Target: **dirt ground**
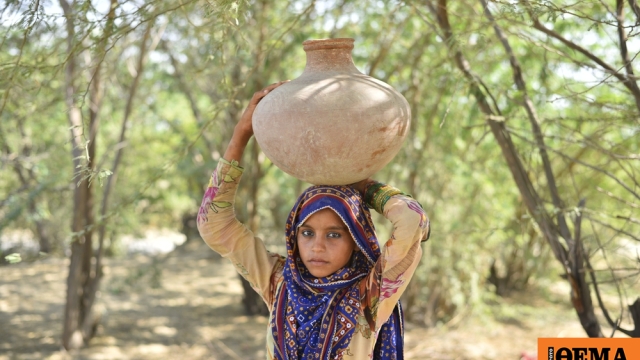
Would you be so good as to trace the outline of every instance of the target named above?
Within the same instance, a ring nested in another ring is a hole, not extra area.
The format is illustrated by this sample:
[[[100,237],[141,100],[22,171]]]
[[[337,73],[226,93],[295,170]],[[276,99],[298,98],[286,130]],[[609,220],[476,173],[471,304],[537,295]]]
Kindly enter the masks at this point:
[[[60,345],[67,264],[67,259],[47,258],[31,263],[22,263],[0,267],[0,360],[27,359],[119,359],[264,359],[264,340],[267,322],[265,317],[250,317],[243,315],[241,286],[231,265],[204,246],[191,246],[160,257],[138,256],[107,261],[106,275],[101,288],[99,309],[103,316],[102,326],[88,348],[68,353],[61,350]],[[407,359],[519,359],[522,353],[535,354],[538,337],[583,337],[584,333],[571,309],[565,303],[566,290],[560,285],[551,295],[531,294],[504,300],[483,316],[467,317],[455,325],[429,329],[408,323],[405,338],[405,354]]]

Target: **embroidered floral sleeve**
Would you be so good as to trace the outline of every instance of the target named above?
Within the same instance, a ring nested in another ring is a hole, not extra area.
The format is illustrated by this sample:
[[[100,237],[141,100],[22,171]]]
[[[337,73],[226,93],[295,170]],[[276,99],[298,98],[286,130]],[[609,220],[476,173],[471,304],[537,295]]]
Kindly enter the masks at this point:
[[[382,253],[371,274],[361,286],[365,287],[367,296],[363,303],[366,315],[372,328],[376,331],[386,322],[406,288],[416,269],[421,258],[422,250],[420,243],[428,238],[429,230],[429,221],[421,205],[414,199],[405,195],[399,194],[391,197],[384,206],[383,215],[393,223],[393,233],[382,249]]]
[[[253,289],[258,292],[269,306],[275,286],[272,282],[281,281],[282,265],[283,261],[281,256],[267,251],[262,240],[258,238],[245,226],[236,219],[234,207],[235,195],[244,169],[239,166],[237,161],[229,161],[221,159],[211,177],[200,207],[197,218],[198,229],[204,241],[215,251],[232,262],[236,269],[250,284]]]
[[[219,181],[220,177],[219,174],[224,171],[223,181],[227,183],[234,183],[237,178],[242,174],[243,169],[239,167],[237,161],[231,163],[223,159],[218,164],[217,168],[211,176],[208,186],[206,190],[198,213],[197,220],[198,225],[208,221],[207,213],[210,210],[217,213],[219,209],[230,207],[233,203],[226,201],[213,201],[219,191],[220,185]]]

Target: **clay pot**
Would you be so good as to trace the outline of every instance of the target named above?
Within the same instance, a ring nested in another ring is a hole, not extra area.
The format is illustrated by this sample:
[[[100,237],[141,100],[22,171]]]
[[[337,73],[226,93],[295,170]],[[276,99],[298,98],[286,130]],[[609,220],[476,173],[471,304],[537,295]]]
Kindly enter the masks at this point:
[[[371,176],[392,160],[399,150],[410,126],[411,111],[405,98],[386,83],[360,73],[355,66],[352,59],[353,39],[336,39],[308,40],[302,43],[307,56],[307,64],[301,76],[277,88],[260,101],[253,115],[254,134],[264,153],[277,166],[290,175],[313,184],[336,185],[350,184]]]

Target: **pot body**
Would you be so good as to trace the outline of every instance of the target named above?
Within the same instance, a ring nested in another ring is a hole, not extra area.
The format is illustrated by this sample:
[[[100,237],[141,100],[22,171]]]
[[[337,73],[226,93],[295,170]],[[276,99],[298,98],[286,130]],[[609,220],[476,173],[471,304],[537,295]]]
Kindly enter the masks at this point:
[[[404,97],[387,84],[359,72],[352,61],[353,39],[306,40],[303,45],[307,55],[307,64],[301,76],[277,88],[261,100],[253,115],[254,134],[263,151],[274,164],[287,173],[299,179],[313,184],[334,185],[346,185],[368,178],[389,163],[398,152],[409,129],[411,116],[410,107]]]

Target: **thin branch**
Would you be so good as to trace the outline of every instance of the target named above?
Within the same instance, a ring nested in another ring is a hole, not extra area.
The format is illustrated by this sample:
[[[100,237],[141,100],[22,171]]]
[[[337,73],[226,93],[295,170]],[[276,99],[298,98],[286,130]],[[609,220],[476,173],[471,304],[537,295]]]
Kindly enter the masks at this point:
[[[636,272],[640,271],[640,267],[624,267],[620,268],[615,268],[599,269],[595,269],[589,270],[597,273],[598,272],[611,272],[613,278],[614,277],[615,277],[614,273],[617,272],[629,272],[631,271]]]
[[[598,283],[601,284],[606,284],[617,283],[620,281],[628,279],[636,278],[640,278],[640,272],[636,272],[636,273],[629,274],[621,276],[616,276],[615,278],[604,280],[599,280]]]
[[[629,4],[632,10],[636,16],[636,24],[639,24],[640,22],[640,8],[637,3],[636,0],[629,0]]]
[[[515,85],[522,95],[523,99],[522,104],[526,111],[529,119],[536,143],[536,145],[541,157],[548,187],[554,206],[559,209],[564,207],[558,191],[550,160],[546,151],[546,147],[541,129],[539,123],[540,122],[535,108],[528,94],[524,78],[520,64],[513,51],[506,36],[495,20],[488,6],[486,0],[480,0],[484,10],[485,15],[490,21],[497,36],[509,58]],[[573,241],[567,224],[563,214],[558,213],[557,218],[560,231],[564,239],[571,246]]]
[[[614,231],[618,234],[622,234],[627,236],[639,242],[640,242],[640,237],[639,237],[624,230],[613,226],[613,225],[604,222],[592,217],[589,217],[590,221],[592,221],[598,224]]]
[[[13,80],[17,72],[20,67],[20,64],[26,43],[29,36],[35,25],[38,21],[38,9],[40,6],[40,0],[36,0],[33,12],[28,22],[29,26],[25,29],[21,44],[19,48],[18,58],[13,68],[8,80],[8,85],[5,91],[0,108],[0,116],[3,112],[5,107],[13,84]]]
[[[620,53],[622,61],[626,70],[629,83],[630,86],[635,88],[640,93],[640,89],[635,81],[635,76],[631,60],[629,57],[627,45],[627,35],[625,30],[623,26],[624,20],[624,0],[616,0],[616,11],[617,27],[619,42]]]
[[[640,220],[631,217],[627,217],[620,215],[616,215],[615,218],[622,219],[626,220],[632,223],[634,223],[640,225]]]
[[[178,86],[188,100],[195,120],[198,127],[202,127],[203,122],[200,110],[198,107],[197,102],[190,89],[184,77],[180,68],[179,63],[171,51],[166,41],[161,39],[160,46],[165,51],[169,58],[174,70],[174,76],[177,80]],[[208,137],[203,134],[202,139],[210,152],[214,147]]]
[[[384,24],[382,28],[390,28],[390,30],[385,32],[380,32],[380,37],[374,42],[380,44],[377,55],[369,62],[367,74],[372,77],[377,67],[384,59],[388,54],[391,47],[401,33],[404,28],[406,23],[410,20],[410,17],[406,17],[403,23],[399,24],[393,24],[393,26],[389,26],[389,24]],[[399,8],[400,8],[402,3],[400,3],[385,15],[385,19],[391,20]],[[381,39],[385,37],[385,40]]]
[[[633,165],[629,165],[631,170],[627,169],[626,164],[623,160],[635,160],[634,155],[629,156],[625,156],[614,153],[612,151],[601,146],[592,138],[595,137],[605,129],[597,129],[590,135],[586,135],[572,128],[565,126],[562,124],[557,124],[561,127],[580,135],[582,139],[575,140],[570,138],[552,135],[544,135],[545,138],[559,140],[582,146],[580,150],[576,156],[577,160],[585,154],[587,149],[593,149],[603,154],[618,165],[621,170],[626,174],[635,187],[640,187],[640,183],[636,179],[633,173]],[[623,145],[624,142],[632,142],[634,138],[629,138],[617,143],[608,143],[613,148]]]
[[[143,73],[143,67],[146,59],[147,43],[150,37],[151,30],[153,25],[153,21],[148,24],[139,47],[139,56],[136,68],[136,74],[130,87],[120,132],[119,144],[124,144],[126,140],[126,131],[128,127],[128,122],[132,111],[133,103],[140,79]],[[106,215],[108,207],[108,202],[112,188],[116,181],[124,147],[119,147],[116,153],[111,171],[112,173],[107,180],[104,190],[100,214],[103,219]],[[103,243],[105,232],[105,226],[104,223],[100,225],[99,234],[99,242]]]
[[[573,161],[591,169],[601,173],[612,179],[635,197],[640,200],[640,195],[632,189],[621,180],[611,173],[605,170],[594,165],[589,164],[581,160],[572,157],[550,147],[546,145],[546,149],[566,159]],[[514,135],[522,140],[531,144],[535,144],[534,142],[512,130],[508,130],[508,132]]]
[[[638,204],[632,203],[629,202],[624,199],[619,197],[614,194],[599,187],[596,187],[596,190],[605,194],[610,197],[623,203],[633,208],[640,208],[640,207]]]
[[[547,35],[558,40],[570,48],[582,54],[597,64],[618,79],[632,94],[636,103],[636,107],[640,112],[640,89],[634,81],[622,74],[593,53],[577,44],[565,38],[561,35],[553,30],[549,29],[543,25],[533,13],[529,10],[529,14],[533,22],[533,27]]]
[[[620,317],[617,321],[613,321],[602,299],[598,285],[598,281],[588,258],[589,257],[585,257],[585,261],[592,283],[596,296],[599,306],[605,318],[609,324],[614,330],[618,330],[622,332],[628,336],[632,336],[632,332],[620,327]],[[618,293],[620,300],[621,298],[620,289],[618,287]],[[616,286],[618,286],[618,282],[615,280]]]

